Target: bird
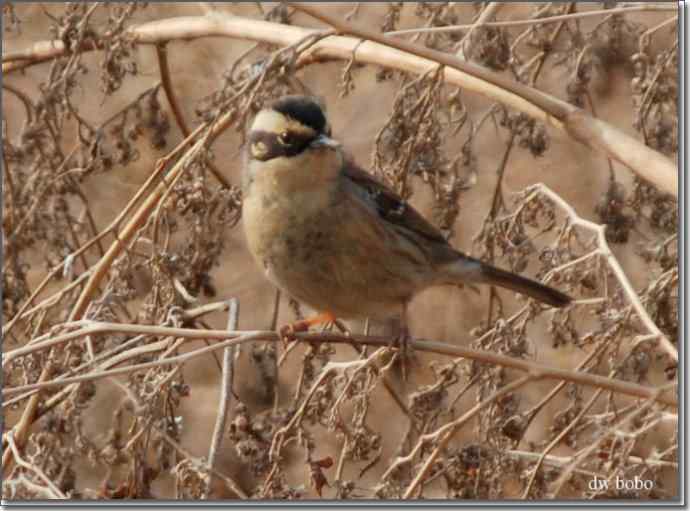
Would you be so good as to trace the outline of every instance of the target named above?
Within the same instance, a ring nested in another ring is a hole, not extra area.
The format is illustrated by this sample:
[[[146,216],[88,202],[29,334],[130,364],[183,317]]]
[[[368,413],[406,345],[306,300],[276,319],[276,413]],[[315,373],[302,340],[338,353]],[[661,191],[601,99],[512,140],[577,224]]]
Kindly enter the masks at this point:
[[[282,333],[308,330],[312,326],[341,319],[399,319],[401,337],[410,338],[406,316],[409,302],[419,292],[432,286],[488,284],[508,289],[557,308],[567,306],[572,300],[567,294],[536,281],[483,262],[454,248],[438,229],[393,190],[354,162],[340,143],[333,138],[330,125],[319,100],[311,96],[291,95],[277,99],[256,114],[247,134],[242,179],[243,196],[242,217],[248,249],[268,280],[287,294],[315,310],[316,315],[283,327]]]

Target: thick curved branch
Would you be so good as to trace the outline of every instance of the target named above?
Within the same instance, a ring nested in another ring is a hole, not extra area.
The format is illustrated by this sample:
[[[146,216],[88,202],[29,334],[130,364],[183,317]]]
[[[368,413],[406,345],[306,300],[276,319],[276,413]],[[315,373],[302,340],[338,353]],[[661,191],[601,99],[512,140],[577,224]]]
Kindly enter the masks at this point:
[[[605,122],[591,116],[585,111],[559,99],[527,86],[513,81],[476,65],[468,63],[452,55],[407,42],[390,38],[378,33],[355,26],[327,14],[310,4],[291,2],[292,6],[328,24],[339,32],[378,43],[425,59],[428,65],[432,62],[452,68],[445,73],[447,80],[507,104],[563,130],[575,139],[592,149],[599,150],[627,166],[644,179],[655,184],[666,193],[678,196],[678,172],[674,163],[664,156]],[[449,73],[454,70],[460,74],[456,78],[459,83],[449,80]],[[511,102],[501,98],[508,94]],[[357,51],[358,59],[364,45]]]
[[[674,197],[678,197],[678,172],[674,162],[614,127],[561,100],[540,91],[512,81],[480,67],[463,61],[452,55],[436,51],[350,25],[307,4],[292,3],[293,6],[318,18],[343,33],[351,34],[356,37],[335,36],[319,41],[301,59],[339,59],[349,61],[354,53],[358,62],[372,64],[422,75],[440,64],[445,66],[444,77],[447,82],[484,95],[521,111],[566,132],[573,138],[593,149],[601,151],[627,166],[638,175]],[[227,15],[216,11],[207,16],[171,18],[129,27],[128,34],[139,44],[159,44],[173,40],[189,40],[203,37],[222,36],[288,46],[319,30],[310,29]],[[47,41],[37,43],[27,50],[3,56],[3,73],[19,69],[65,54],[65,48],[61,41]],[[86,45],[85,50],[95,49],[95,45]]]

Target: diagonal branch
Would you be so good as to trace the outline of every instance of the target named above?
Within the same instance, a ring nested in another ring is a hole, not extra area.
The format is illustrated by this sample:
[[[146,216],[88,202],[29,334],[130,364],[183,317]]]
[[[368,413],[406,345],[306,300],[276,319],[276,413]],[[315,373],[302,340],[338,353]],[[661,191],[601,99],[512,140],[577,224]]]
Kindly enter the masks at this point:
[[[339,32],[377,43],[426,60],[426,66],[439,64],[449,67],[445,74],[447,80],[507,104],[562,130],[591,149],[599,150],[627,166],[645,180],[655,183],[660,189],[677,197],[678,193],[678,170],[673,162],[661,154],[604,122],[591,116],[585,111],[557,98],[525,85],[513,81],[479,66],[468,63],[452,55],[389,37],[370,30],[355,26],[325,13],[311,4],[291,2],[292,6],[328,24]],[[358,50],[358,58],[363,58],[369,47],[364,43]],[[654,167],[645,167],[653,162]]]
[[[451,55],[419,46],[352,25],[324,13],[310,4],[291,3],[294,7],[311,15],[335,28],[340,34],[349,34],[356,37],[333,36],[320,41],[300,58],[304,61],[311,62],[333,59],[350,61],[355,50],[358,62],[372,64],[422,75],[440,64],[445,66],[444,77],[447,82],[481,94],[519,110],[562,131],[592,149],[600,151],[625,165],[642,178],[677,198],[678,194],[678,169],[673,161],[609,124],[566,102],[531,87],[523,85]],[[155,45],[174,40],[187,40],[204,37],[221,36],[288,46],[311,34],[318,34],[322,31],[227,15],[216,11],[213,16],[180,17],[153,21],[129,28],[128,32],[134,43]],[[23,51],[3,56],[3,74],[64,55],[67,51],[62,41],[42,41]],[[96,50],[95,45],[87,45],[82,51]]]

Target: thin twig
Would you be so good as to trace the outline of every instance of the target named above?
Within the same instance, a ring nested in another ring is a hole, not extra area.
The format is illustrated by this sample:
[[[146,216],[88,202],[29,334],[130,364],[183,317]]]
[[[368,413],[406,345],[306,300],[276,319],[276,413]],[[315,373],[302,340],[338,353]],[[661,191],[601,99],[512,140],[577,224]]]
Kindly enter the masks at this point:
[[[170,75],[169,65],[167,55],[167,46],[163,44],[158,44],[156,48],[161,76],[161,82],[175,119],[184,137],[188,137],[190,132],[175,93]],[[232,185],[230,183],[216,166],[213,162],[207,161],[206,164],[213,175],[225,189],[231,189]]]
[[[341,20],[325,14],[310,4],[290,3],[295,7],[333,26],[339,32],[370,40],[357,49],[358,61],[416,73],[423,73],[442,64],[446,67],[444,74],[447,81],[487,96],[518,109],[565,132],[574,139],[595,150],[603,151],[667,193],[678,196],[678,175],[675,163],[660,153],[648,147],[633,137],[557,98],[523,85],[445,53],[412,44],[368,30],[356,28]],[[212,16],[182,17],[152,22],[130,27],[127,32],[135,44],[158,44],[165,41],[213,36],[223,36],[288,45],[318,31],[218,13]],[[325,41],[321,41],[301,57],[301,61],[316,62],[331,58],[350,60],[354,48],[360,41],[345,37],[332,37]],[[23,59],[18,67],[12,62],[3,62],[3,71],[6,72],[57,57],[66,53],[64,45],[60,40],[37,43],[30,49],[23,52]],[[91,46],[83,51],[97,49]]]
[[[674,361],[678,361],[678,354],[677,349],[656,325],[645,309],[620,264],[611,250],[606,239],[606,226],[586,220],[579,216],[573,207],[547,186],[541,183],[530,186],[526,193],[542,194],[553,202],[557,207],[565,212],[572,224],[593,231],[597,237],[598,249],[610,267],[638,317],[649,333],[656,336],[661,347]]]
[[[13,431],[9,431],[6,438],[17,465],[22,467],[34,473],[38,476],[54,495],[54,498],[64,499],[68,498],[39,467],[26,461],[21,457],[14,439]]]
[[[500,388],[490,396],[478,403],[459,418],[444,425],[433,432],[423,435],[412,450],[407,456],[398,458],[387,470],[381,479],[386,479],[400,464],[411,461],[415,457],[422,447],[430,442],[435,442],[436,446],[403,494],[403,499],[409,499],[418,486],[425,478],[439,455],[445,448],[447,444],[459,429],[480,411],[492,404],[499,398],[518,389],[533,379],[532,375],[528,374]]]
[[[133,215],[131,219],[118,235],[116,239],[104,256],[100,259],[72,310],[70,314],[70,320],[81,320],[96,288],[111,266],[116,258],[125,248],[127,244],[139,230],[168,188],[173,186],[187,167],[189,162],[206,146],[207,137],[217,135],[227,127],[234,117],[234,112],[230,111],[223,114],[218,120],[208,131],[206,136],[197,141],[163,177],[155,189],[151,191],[137,211]],[[208,126],[203,124],[177,147],[184,147]]]
[[[124,374],[137,370],[184,362],[219,349],[252,341],[279,342],[281,337],[274,331],[245,331],[231,332],[224,330],[204,330],[96,322],[89,322],[89,325],[77,331],[8,352],[2,365],[20,356],[49,348],[88,335],[111,333],[149,334],[189,340],[196,339],[209,339],[224,340],[217,344],[166,359],[70,378],[6,388],[1,393],[5,397],[40,388],[53,388],[76,382],[90,381],[117,374]],[[410,340],[409,345],[416,350],[449,356],[466,358],[489,364],[520,370],[533,375],[533,379],[546,379],[563,380],[647,399],[652,399],[670,406],[677,406],[676,397],[668,395],[660,389],[597,375],[559,368],[483,350],[425,340]],[[296,339],[308,342],[321,342],[351,344],[352,342],[387,348],[390,344],[390,337],[376,336],[344,335],[324,332],[320,333],[295,333]],[[492,335],[493,330],[484,335]],[[127,356],[127,351],[120,356]]]
[[[27,118],[28,123],[31,123],[33,119],[33,114],[35,107],[32,102],[30,97],[22,91],[15,87],[3,82],[2,84],[2,88],[10,92],[16,96],[23,104],[26,112]]]
[[[236,482],[226,475],[217,470],[218,469],[209,468],[207,464],[202,462],[197,458],[193,456],[180,445],[162,429],[158,428],[154,425],[154,427],[164,440],[180,454],[185,458],[189,460],[193,463],[209,471],[220,479],[224,481],[227,487],[238,495],[242,499],[248,499],[249,497],[240,487]]]
[[[467,42],[471,41],[471,36],[477,28],[487,26],[488,21],[491,17],[495,16],[502,6],[502,2],[490,2],[485,5],[484,9],[476,20],[469,28],[468,32],[466,33],[458,44],[458,50],[457,54],[459,57],[466,58],[465,51],[465,46]],[[390,31],[388,34],[392,34]]]
[[[29,430],[35,419],[38,409],[40,394],[39,392],[29,398],[29,400],[19,420],[12,429],[3,434],[3,444],[9,441],[9,435],[13,435],[11,439],[19,444],[19,448],[23,448],[29,435]],[[2,468],[4,474],[8,474],[14,458],[13,457],[14,450],[5,450],[2,459]],[[52,371],[52,364],[48,362],[43,369],[39,377],[38,383],[46,382],[51,375]]]
[[[541,25],[595,16],[619,14],[623,14],[631,12],[654,11],[678,11],[678,6],[656,5],[644,5],[644,6],[617,8],[604,10],[588,11],[576,13],[523,20],[499,21],[481,23],[485,27],[515,27],[522,26]],[[399,35],[423,33],[433,33],[452,32],[462,30],[471,29],[475,24],[462,24],[437,27],[416,28],[386,32],[385,34],[390,36],[395,35]]]
[[[642,414],[647,412],[652,404],[650,400],[640,406],[634,409],[611,426],[606,431],[601,433],[586,447],[578,455],[574,456],[572,461],[566,466],[563,472],[553,484],[554,489],[551,493],[551,498],[556,498],[560,492],[562,487],[569,478],[571,474],[583,460],[587,458],[592,452],[598,448],[601,443],[611,435],[615,435],[620,428]]]
[[[219,450],[222,443],[222,439],[225,432],[225,426],[230,403],[233,392],[234,358],[235,346],[229,346],[223,349],[223,367],[220,385],[220,398],[217,416],[208,456],[208,465],[210,470],[214,470],[218,450]],[[227,331],[236,331],[239,319],[239,302],[235,297],[227,301],[229,308],[227,326]],[[204,498],[208,499],[211,488],[211,472],[209,476],[209,481],[206,487],[207,492]]]

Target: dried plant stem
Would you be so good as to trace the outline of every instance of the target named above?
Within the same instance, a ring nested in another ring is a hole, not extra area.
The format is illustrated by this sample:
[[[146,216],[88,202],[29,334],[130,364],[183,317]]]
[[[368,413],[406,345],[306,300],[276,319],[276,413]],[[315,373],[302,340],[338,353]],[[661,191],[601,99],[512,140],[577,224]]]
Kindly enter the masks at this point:
[[[35,212],[44,202],[46,197],[53,186],[72,173],[81,171],[78,169],[73,169],[67,168],[69,163],[76,152],[79,146],[75,146],[66,157],[63,158],[61,164],[55,170],[55,177],[44,183],[40,190],[35,195],[27,213],[24,216],[17,224],[12,232],[8,234],[7,244],[12,243],[29,223]]]
[[[34,389],[59,387],[67,384],[94,380],[118,374],[124,374],[137,370],[184,362],[219,349],[252,341],[280,342],[280,336],[274,331],[245,331],[231,332],[224,330],[205,330],[111,323],[90,322],[88,326],[77,331],[8,352],[4,358],[3,365],[19,356],[56,346],[86,335],[113,333],[148,334],[188,340],[208,339],[223,340],[219,343],[180,355],[161,360],[69,378],[2,389],[2,396],[7,397]],[[410,340],[410,346],[416,350],[454,357],[460,357],[485,363],[519,370],[531,374],[533,379],[547,379],[562,380],[647,399],[653,399],[663,404],[677,407],[676,396],[670,396],[661,389],[636,384],[603,376],[558,368],[487,351],[468,348],[462,346],[423,340]],[[342,335],[324,332],[320,333],[296,333],[296,339],[308,342],[323,342],[349,344],[356,343],[382,347],[390,346],[390,338],[383,336]],[[160,343],[134,349],[163,349]],[[123,357],[132,357],[130,350],[119,355]]]
[[[211,471],[214,469],[218,451],[222,443],[222,439],[225,432],[225,426],[231,398],[233,391],[234,359],[235,347],[230,345],[223,350],[223,359],[222,372],[220,384],[220,398],[217,416],[208,456],[208,465]],[[239,317],[239,304],[236,298],[228,300],[228,305],[229,309],[227,327],[227,331],[234,331],[237,329]],[[208,499],[212,481],[209,475],[209,481],[206,486],[207,490],[206,499]],[[212,475],[213,471],[208,473]]]
[[[503,27],[503,28],[524,26],[541,25],[590,17],[599,16],[609,16],[615,14],[624,14],[632,12],[652,11],[677,12],[678,6],[654,5],[644,5],[640,6],[625,7],[602,10],[588,11],[576,13],[544,17],[538,17],[533,19],[504,21],[484,22],[480,26],[489,27]],[[453,25],[437,27],[429,27],[408,29],[386,32],[386,35],[399,35],[425,33],[435,33],[452,32],[461,30],[472,29],[476,24],[462,24],[458,25]]]
[[[500,206],[504,205],[503,196],[503,189],[502,185],[510,154],[514,146],[514,142],[516,137],[514,132],[511,132],[510,137],[508,141],[500,163],[497,170],[497,179],[489,212],[485,221],[483,230],[494,221]],[[487,324],[493,324],[493,319],[494,301],[498,297],[494,286],[490,286],[489,292],[488,313]],[[489,263],[494,263],[494,245],[490,243],[488,258]]]
[[[17,88],[10,85],[6,83],[2,83],[2,88],[10,92],[18,98],[22,103],[25,109],[28,123],[31,123],[33,119],[33,114],[35,107],[32,102],[31,98],[22,91]],[[5,174],[9,171],[5,168]]]
[[[641,101],[639,108],[640,114],[640,118],[646,119],[649,113],[653,103],[652,99],[657,90],[656,85],[660,77],[667,66],[675,56],[677,53],[677,43],[671,52],[670,50],[664,61],[663,65],[658,66],[651,80],[651,82],[647,87]]]
[[[468,32],[466,33],[458,44],[458,50],[457,55],[462,58],[466,58],[465,51],[464,49],[467,42],[471,41],[471,36],[478,27],[486,26],[489,19],[496,15],[502,6],[502,2],[490,2],[485,5],[484,9],[476,20],[469,28]],[[427,27],[431,29],[435,27]],[[391,32],[386,33],[391,35]]]
[[[165,163],[176,156],[187,147],[187,141],[183,141],[169,155],[165,157],[146,181],[123,209],[110,224],[93,238],[69,255],[65,259],[76,257],[97,243],[109,233],[115,233],[119,225],[140,201],[145,194],[149,192],[150,188],[160,177],[165,168]],[[41,308],[49,306],[54,303],[69,290],[81,284],[82,280],[90,276],[93,268],[81,274],[79,278],[28,311],[27,310],[38,296],[48,284],[59,272],[63,271],[64,262],[52,269],[40,283],[10,321],[3,326],[2,333],[5,337],[19,320]],[[193,135],[200,133],[202,129],[201,125]],[[191,136],[186,140],[192,140]]]
[[[335,58],[349,61],[356,47],[358,61],[419,74],[425,73],[441,64],[445,66],[444,75],[446,81],[484,95],[517,109],[565,132],[573,138],[593,149],[601,151],[627,166],[641,177],[674,196],[678,196],[678,172],[675,164],[665,156],[603,121],[591,117],[587,112],[547,94],[503,77],[450,55],[379,34],[373,31],[357,28],[308,4],[290,3],[294,7],[311,15],[335,28],[340,34],[349,34],[368,41],[362,44],[358,39],[338,36],[321,41],[300,57],[300,61],[314,61],[315,55],[322,59]],[[319,34],[323,32],[233,16],[217,12],[212,16],[182,17],[156,21],[128,28],[128,33],[136,44],[159,44],[169,40],[217,36],[233,37],[288,46],[311,34]],[[3,56],[3,71],[7,72],[62,55],[67,51],[61,41],[38,42],[31,48],[21,53],[20,59],[15,55]],[[92,46],[83,50],[96,49]]]
[[[564,428],[560,432],[549,444],[542,452],[534,467],[532,469],[530,478],[521,498],[527,499],[530,493],[532,487],[535,481],[540,468],[545,458],[554,447],[559,444],[564,437],[577,425],[582,418],[591,408],[602,393],[603,389],[597,389],[586,404],[582,408],[576,417]]]
[[[10,430],[3,434],[3,446],[11,440],[17,442],[22,449],[29,435],[29,430],[35,419],[39,405],[40,393],[31,396],[26,406],[23,411],[20,419],[16,425]],[[5,449],[2,459],[2,467],[4,475],[9,473],[14,457],[14,452],[16,449],[9,450]],[[52,371],[52,364],[48,363],[43,369],[39,377],[39,382],[46,382],[50,376]]]
[[[528,374],[500,388],[490,396],[478,403],[459,418],[444,425],[435,431],[422,436],[412,450],[407,456],[398,458],[388,469],[381,479],[386,479],[399,465],[412,461],[423,446],[433,442],[436,446],[403,494],[403,499],[409,499],[426,476],[439,455],[443,451],[450,440],[458,430],[480,411],[493,403],[499,398],[518,389],[533,379],[532,375]]]
[[[146,221],[165,193],[182,174],[188,163],[206,146],[208,137],[219,133],[224,130],[234,117],[234,112],[225,112],[202,139],[198,140],[176,163],[161,179],[160,183],[150,193],[128,223],[124,227],[104,256],[100,259],[78,299],[70,314],[71,322],[82,318],[94,292],[99,283],[105,275],[117,256],[124,250],[127,244]],[[182,142],[174,152],[185,146],[207,127],[203,124]]]
[[[156,48],[161,76],[161,82],[175,119],[184,137],[188,137],[190,132],[183,115],[182,110],[175,94],[170,74],[169,65],[167,55],[167,46],[164,44],[157,44]],[[227,189],[231,189],[232,186],[219,169],[211,162],[207,162],[208,168],[221,185]]]
[[[523,493],[523,498],[527,499],[535,481],[539,470],[546,457],[556,446],[560,445],[561,441],[565,438],[567,434],[573,430],[588,411],[592,408],[603,392],[602,388],[596,390],[574,419],[564,428],[560,431],[552,441],[545,447],[535,465],[532,469],[532,473],[529,481]],[[613,378],[618,370],[613,370],[609,373],[609,377]],[[589,358],[588,356],[584,363],[587,363]],[[604,345],[604,351],[608,346]],[[617,413],[623,413],[622,409]],[[639,407],[632,407],[636,409]]]
[[[355,372],[377,363],[379,359],[389,348],[382,347],[366,358],[347,362],[328,362],[322,369],[304,398],[299,408],[292,416],[289,422],[277,431],[273,437],[269,453],[269,458],[272,462],[272,467],[263,484],[263,488],[267,488],[278,470],[281,460],[280,454],[288,433],[301,423],[311,399],[322,384],[335,373],[340,372],[344,373],[349,369],[354,369]],[[338,465],[336,478],[339,482],[344,466],[344,451],[347,444],[347,435],[345,439]],[[333,407],[334,413],[338,408],[339,402],[345,393],[344,389]],[[346,388],[353,382],[351,377],[346,384]]]
[[[666,20],[651,28],[644,32],[640,38],[642,41],[644,38],[648,38],[653,34],[666,26],[678,22],[678,16],[676,15]]]
[[[544,63],[548,55],[546,51],[542,50],[538,55],[537,63],[530,78],[529,85],[534,87],[543,67]],[[556,42],[566,23],[565,21],[559,23],[549,36],[548,40],[547,47],[553,47]],[[574,2],[569,2],[566,6],[566,12],[569,13],[575,9],[576,3]],[[529,32],[530,28],[526,31]]]
[[[597,238],[598,251],[605,260],[611,269],[640,320],[649,333],[655,336],[660,346],[674,361],[678,361],[678,354],[677,349],[656,325],[644,308],[638,295],[633,288],[618,261],[609,247],[606,237],[606,227],[584,219],[577,214],[573,207],[547,186],[543,184],[537,184],[527,188],[527,193],[541,194],[549,199],[560,209],[566,213],[572,225],[583,227],[594,232]],[[531,200],[527,198],[525,202]]]
[[[18,465],[36,474],[44,483],[52,494],[53,498],[60,499],[66,499],[68,498],[52,481],[43,471],[40,467],[26,461],[21,457],[17,446],[15,442],[13,432],[9,431],[7,436],[7,440],[15,461]],[[6,477],[9,473],[4,470]]]
[[[300,423],[303,417],[311,398],[322,383],[335,372],[343,372],[349,369],[359,370],[375,363],[381,355],[385,352],[387,348],[380,348],[365,359],[361,359],[347,362],[328,362],[323,368],[305,397],[300,407],[291,418],[288,423],[276,432],[270,451],[270,459],[277,461],[277,456],[281,449],[284,440],[286,436],[294,427]]]
[[[186,459],[194,461],[199,465],[205,465],[182,447],[162,429],[155,427],[158,434],[175,450]],[[232,491],[236,493],[241,499],[248,499],[249,497],[239,486],[236,482],[216,469],[205,466],[204,468],[210,471],[214,475],[225,482],[226,486]]]
[[[569,479],[570,475],[584,459],[600,446],[600,444],[611,435],[617,434],[621,427],[627,424],[644,413],[648,411],[653,402],[648,401],[640,406],[634,409],[608,428],[607,431],[600,434],[584,449],[578,453],[568,465],[553,485],[554,489],[551,493],[551,498],[557,498],[565,482]]]
[[[526,412],[523,414],[527,417],[523,430],[523,435],[538,414],[549,402],[555,398],[558,394],[566,385],[566,381],[561,381],[537,404]],[[596,348],[589,354],[576,366],[575,370],[580,371],[584,370],[587,365],[593,360],[600,359],[608,348],[608,343],[601,343],[601,345]]]
[[[328,24],[342,34],[348,34],[398,50],[447,67],[445,74],[447,80],[505,103],[564,131],[574,138],[592,149],[600,150],[627,166],[644,179],[653,183],[665,192],[678,196],[678,173],[675,164],[666,157],[602,121],[592,117],[586,112],[570,104],[525,85],[514,82],[478,66],[467,63],[451,55],[406,42],[389,38],[373,31],[354,26],[326,13],[310,4],[295,2],[289,2],[292,6]],[[363,44],[358,50],[358,58],[366,61],[367,45]],[[653,160],[657,166],[646,168]]]

